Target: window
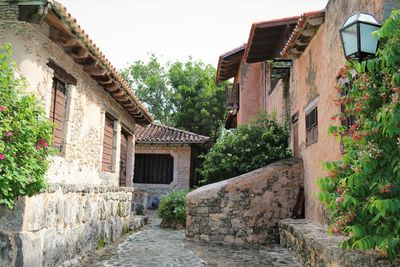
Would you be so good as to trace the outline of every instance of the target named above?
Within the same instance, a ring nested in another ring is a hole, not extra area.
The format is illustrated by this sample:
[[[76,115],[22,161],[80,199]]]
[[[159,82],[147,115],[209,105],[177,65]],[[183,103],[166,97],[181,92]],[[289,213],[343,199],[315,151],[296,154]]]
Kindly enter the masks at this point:
[[[53,77],[53,83],[51,93],[51,101],[50,116],[50,120],[55,124],[55,128],[53,130],[53,145],[61,155],[63,150],[64,134],[63,128],[64,128],[65,113],[67,100],[66,95],[65,83],[58,79],[59,78]]]
[[[312,109],[307,113],[306,114],[306,144],[307,146],[317,142],[318,140],[318,112],[317,107],[315,107]]]
[[[102,167],[102,171],[106,171],[111,172],[114,170],[114,150],[113,145],[115,136],[114,129],[114,120],[106,114],[104,128],[103,146]]]
[[[169,154],[135,154],[135,161],[134,182],[137,183],[163,184],[170,184],[173,180],[173,157]]]

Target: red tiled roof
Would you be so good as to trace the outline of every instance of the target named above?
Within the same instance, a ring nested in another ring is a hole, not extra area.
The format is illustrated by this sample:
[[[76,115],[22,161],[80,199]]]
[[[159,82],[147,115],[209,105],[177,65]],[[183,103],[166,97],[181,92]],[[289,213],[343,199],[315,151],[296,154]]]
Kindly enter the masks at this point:
[[[209,137],[201,135],[167,126],[154,124],[150,124],[149,126],[145,127],[136,124],[136,142],[139,144],[154,144],[152,143],[161,144],[185,144],[198,143],[202,144],[207,143],[210,139]]]
[[[278,57],[279,57],[279,53],[282,48],[290,35],[296,24],[300,16],[293,16],[295,17],[290,17],[271,20],[253,23],[251,29],[249,37],[246,48],[244,54],[244,58],[247,63],[251,63],[260,62]]]
[[[242,58],[245,50],[246,44],[244,44],[236,48],[221,55],[220,56],[218,62],[216,80],[217,84],[218,83],[225,81],[231,78],[236,76],[237,72],[239,69]]]
[[[325,12],[324,10],[309,12],[305,13],[298,19],[297,24],[290,36],[285,46],[282,50],[280,54],[282,58],[291,57],[297,57],[302,54],[302,53],[306,48],[317,31],[320,25],[324,22]]]
[[[75,18],[68,13],[66,8],[56,1],[51,1],[49,12],[46,17],[46,22],[50,25],[49,37],[52,41],[56,42],[82,69],[118,102],[122,106],[133,116],[138,123],[146,125],[152,122],[152,118],[150,114],[134,93],[126,81],[104,55],[89,37],[77,22]]]

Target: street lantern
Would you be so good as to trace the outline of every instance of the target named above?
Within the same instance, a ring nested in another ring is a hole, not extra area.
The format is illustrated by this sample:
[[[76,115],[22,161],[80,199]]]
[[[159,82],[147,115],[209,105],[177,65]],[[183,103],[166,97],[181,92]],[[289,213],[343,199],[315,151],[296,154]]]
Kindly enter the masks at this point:
[[[377,36],[371,34],[382,26],[377,19],[372,15],[367,13],[359,12],[348,17],[340,30],[340,35],[346,59],[355,59],[362,60],[370,56],[374,56],[376,53],[378,45],[378,40]]]

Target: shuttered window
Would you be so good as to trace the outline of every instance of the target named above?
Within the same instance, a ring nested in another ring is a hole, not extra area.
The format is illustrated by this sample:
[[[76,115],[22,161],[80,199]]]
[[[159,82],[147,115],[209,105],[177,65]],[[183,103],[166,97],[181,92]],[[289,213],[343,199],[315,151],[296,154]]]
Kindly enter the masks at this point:
[[[306,145],[310,145],[317,142],[318,140],[318,114],[317,107],[315,107],[307,114],[306,115]]]
[[[173,180],[173,157],[169,154],[135,154],[135,161],[134,182],[137,183],[163,184],[170,184]]]
[[[63,131],[65,115],[66,105],[66,92],[65,85],[62,81],[55,77],[54,76],[51,94],[50,120],[55,124],[55,128],[53,130],[53,145],[58,151],[60,156],[62,154],[63,148],[64,135]]]
[[[103,146],[102,168],[103,171],[108,171],[110,172],[114,170],[113,165],[114,160],[113,155],[113,142],[115,137],[114,136],[114,120],[112,119],[108,116],[106,116],[105,119],[104,131]]]

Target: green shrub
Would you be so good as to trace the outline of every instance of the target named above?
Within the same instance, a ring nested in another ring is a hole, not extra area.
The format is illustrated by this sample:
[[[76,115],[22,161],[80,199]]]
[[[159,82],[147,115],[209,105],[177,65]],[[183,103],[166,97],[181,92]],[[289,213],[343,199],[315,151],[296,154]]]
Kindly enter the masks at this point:
[[[199,173],[203,178],[202,183],[207,184],[216,182],[237,176],[267,165],[278,160],[290,157],[291,154],[288,148],[288,133],[287,128],[283,125],[278,124],[270,114],[261,114],[253,123],[239,127],[235,129],[227,131],[220,136],[216,143],[204,157],[204,161]]]
[[[330,175],[317,181],[322,192],[318,195],[330,213],[331,218],[330,233],[335,234],[346,234],[350,237],[341,246],[348,249],[375,250],[393,260],[400,250],[400,75],[399,71],[400,61],[400,11],[395,11],[378,32],[380,47],[376,58],[361,62],[351,62],[339,72],[339,77],[352,81],[351,89],[338,83],[337,89],[339,92],[337,102],[345,106],[344,111],[334,115],[332,119],[345,122],[348,118],[356,118],[356,122],[348,129],[338,123],[330,127],[330,132],[341,138],[345,151],[341,160],[333,162],[327,162],[325,165]]]
[[[179,223],[185,226],[186,224],[186,196],[189,191],[183,190],[177,190],[172,192],[161,197],[160,203],[158,211],[158,215],[164,222],[169,223]]]
[[[49,162],[49,156],[54,151],[51,147],[52,135],[52,126],[42,107],[36,98],[31,94],[27,94],[23,91],[26,86],[23,78],[16,77],[16,66],[12,59],[12,50],[11,45],[7,44],[0,48],[0,204],[5,204],[11,208],[15,205],[15,200],[20,196],[31,196],[45,187],[45,181],[44,176],[47,170]]]

